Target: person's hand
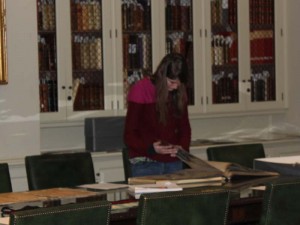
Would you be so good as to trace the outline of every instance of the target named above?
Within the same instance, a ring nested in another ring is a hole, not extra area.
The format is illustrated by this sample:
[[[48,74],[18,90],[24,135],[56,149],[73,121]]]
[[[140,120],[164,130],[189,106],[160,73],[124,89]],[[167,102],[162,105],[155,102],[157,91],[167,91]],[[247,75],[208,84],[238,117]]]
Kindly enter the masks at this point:
[[[177,145],[173,145],[169,143],[165,143],[160,141],[153,143],[153,146],[156,152],[156,153],[161,154],[170,154],[170,156],[175,157],[176,157],[176,154],[179,148],[181,148],[181,147]]]

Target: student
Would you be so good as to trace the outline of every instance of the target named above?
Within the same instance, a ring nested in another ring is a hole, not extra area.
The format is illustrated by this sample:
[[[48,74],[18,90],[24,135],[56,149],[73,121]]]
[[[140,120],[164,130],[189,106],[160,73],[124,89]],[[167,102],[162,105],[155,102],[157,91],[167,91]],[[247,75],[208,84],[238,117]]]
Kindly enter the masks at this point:
[[[191,130],[188,115],[188,102],[186,88],[188,74],[187,63],[182,55],[176,53],[166,55],[161,61],[153,75],[145,77],[134,84],[131,88],[128,94],[128,106],[125,124],[124,137],[124,141],[129,150],[129,154],[132,171],[132,176],[138,176],[155,175],[171,173],[182,169],[183,163],[176,157],[176,153],[179,148],[189,151],[189,147],[191,139]]]

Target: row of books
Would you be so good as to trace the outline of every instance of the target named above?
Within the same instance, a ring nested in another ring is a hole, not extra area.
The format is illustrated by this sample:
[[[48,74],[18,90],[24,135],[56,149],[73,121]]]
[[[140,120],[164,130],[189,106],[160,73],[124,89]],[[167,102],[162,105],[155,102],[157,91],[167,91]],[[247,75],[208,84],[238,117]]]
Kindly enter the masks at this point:
[[[180,53],[185,56],[187,56],[191,50],[192,52],[193,50],[193,45],[192,38],[187,37],[178,35],[177,37],[173,35],[172,39],[170,36],[169,36],[166,41],[166,52],[168,53],[175,52]]]
[[[40,30],[47,31],[51,31],[55,30],[56,26],[55,15],[55,1],[53,0],[38,0],[37,2],[38,8],[37,6],[38,12],[38,29]]]
[[[56,70],[56,64],[57,60],[56,51],[56,40],[55,35],[48,34],[50,35],[39,35],[38,38],[38,47],[39,65],[39,69],[43,71],[46,70]]]
[[[227,18],[228,24],[232,24],[236,25],[237,23],[237,2],[239,1],[235,0],[228,0],[228,11],[227,15],[228,19]]]
[[[237,0],[230,0],[226,1],[220,0],[212,0],[211,3],[211,24],[214,25],[226,25],[228,24],[233,25],[237,24]]]
[[[274,57],[275,53],[274,46],[274,34],[273,30],[255,30],[250,32],[250,39],[251,59],[251,63],[258,63],[256,64],[263,63],[274,63]]]
[[[276,96],[275,87],[276,89],[274,74],[268,70],[264,70],[259,72],[253,73],[252,71],[251,78],[251,100],[255,102],[260,101],[270,101],[275,100]]]
[[[58,111],[58,107],[57,88],[57,81],[55,78],[47,77],[48,78],[44,78],[40,79],[39,91],[40,97],[40,112],[56,112]]]
[[[214,104],[221,103],[237,103],[239,99],[238,79],[237,75],[233,75],[235,74],[231,72],[228,73],[222,70],[220,74],[214,74],[213,76],[212,89],[212,100]]]
[[[140,34],[136,35],[134,34],[124,34],[123,37],[123,60],[124,68],[130,69],[137,68],[142,68],[146,69],[151,68],[152,64],[152,49],[151,51],[152,45],[152,40],[149,34]]]
[[[274,0],[250,0],[249,5],[250,3],[250,24],[273,24],[274,22]]]
[[[231,72],[226,73],[222,70],[220,74],[214,74],[213,77],[212,87],[213,101],[214,104],[221,103],[237,103],[239,100],[239,96],[238,77]],[[256,72],[252,71],[251,78],[251,101],[255,102],[260,101],[270,101],[275,100],[276,96],[276,92],[275,87],[276,89],[274,74],[273,72],[265,69],[256,69]]]
[[[89,37],[89,36],[74,35],[73,40],[73,49],[72,54],[73,64],[73,68],[79,70],[83,69],[90,70],[101,70],[103,66],[102,63],[102,55],[103,57],[102,50],[102,38],[93,36]]]
[[[151,30],[151,5],[150,0],[145,0],[129,1],[123,0],[122,3],[122,26],[123,30],[130,30],[134,31],[141,30]]]
[[[103,88],[100,84],[94,83],[87,83],[75,82],[75,85],[73,91],[73,100],[74,98],[73,107],[74,111],[95,110],[105,109],[104,108],[104,97]]]
[[[235,64],[237,63],[238,49],[237,37],[236,33],[232,32],[227,32],[225,33],[219,33],[212,36],[211,49],[211,55],[212,65],[218,65]]]
[[[170,0],[167,2],[166,9],[166,29],[169,30],[177,30],[188,31],[192,29],[192,11],[191,2],[190,0],[182,1],[178,1]]]
[[[72,0],[71,5],[71,18],[72,30],[75,31],[89,31],[100,30],[102,27],[102,8],[100,0],[94,0],[84,1]]]

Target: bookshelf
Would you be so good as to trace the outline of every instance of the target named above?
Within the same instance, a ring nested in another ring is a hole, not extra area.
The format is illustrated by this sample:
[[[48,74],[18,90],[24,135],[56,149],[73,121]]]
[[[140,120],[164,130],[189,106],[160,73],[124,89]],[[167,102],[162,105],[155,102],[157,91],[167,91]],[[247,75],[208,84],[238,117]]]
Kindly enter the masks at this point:
[[[100,0],[88,1],[83,1],[71,0],[71,25],[72,47],[72,72],[73,90],[71,98],[73,99],[73,110],[77,111],[100,110],[104,110],[104,98],[103,59],[103,55],[102,22],[102,5]]]
[[[250,7],[249,11],[250,15],[250,47],[251,79],[251,102],[266,101],[276,101],[276,79],[275,56],[276,55],[275,48],[275,39],[274,35],[275,31],[274,16],[274,0],[250,0]]]
[[[144,76],[153,72],[160,60],[166,53],[179,52],[186,56],[189,68],[189,82],[188,86],[189,112],[196,115],[214,115],[214,113],[242,112],[281,109],[285,107],[285,90],[283,38],[283,0],[213,0],[209,1],[183,0],[77,0],[61,1],[49,0],[37,0],[39,45],[40,108],[42,121],[56,121],[81,120],[86,117],[126,115],[126,97],[129,87]]]
[[[250,110],[257,111],[275,109],[283,109],[285,106],[284,67],[283,50],[283,25],[282,21],[283,15],[283,1],[277,0],[252,0],[244,1],[230,0],[226,1],[220,0],[213,0],[206,4],[206,7],[210,13],[210,20],[206,22],[210,36],[206,42],[207,47],[210,43],[211,48],[209,52],[206,56],[210,58],[207,70],[207,74],[211,74],[211,77],[207,79],[207,112],[230,112]]]
[[[194,88],[194,62],[193,39],[193,1],[189,0],[178,1],[170,0],[165,0],[165,36],[166,53],[174,53],[172,52],[180,53],[186,57],[188,64],[189,75],[187,88],[189,103],[189,105],[195,105]]]
[[[57,83],[57,62],[56,47],[57,49],[56,40],[56,22],[55,18],[56,14],[55,5],[55,0],[49,0],[45,1],[41,0],[37,0],[38,24],[38,42],[39,70],[39,82],[40,104],[40,112],[58,112]]]
[[[144,74],[152,73],[153,67],[153,53],[152,38],[153,34],[152,27],[152,1],[148,0],[129,1],[125,0],[120,1],[100,0],[71,0],[67,1],[47,0],[37,0],[37,14],[39,42],[39,67],[40,89],[40,104],[41,120],[45,122],[73,120],[81,120],[86,117],[104,116],[122,114],[126,108],[125,99],[128,89],[133,83],[142,78]]]
[[[238,34],[237,1],[228,1],[228,5],[224,5],[224,1],[214,0],[216,1],[211,1],[210,7],[211,15],[211,52],[212,88],[212,104],[224,104],[239,103],[239,89],[238,85],[239,77],[239,56],[238,42],[239,38]]]
[[[126,108],[126,98],[129,87],[139,80],[145,76],[143,75],[151,74],[153,70],[152,63],[152,20],[151,9],[152,11],[151,1],[145,0],[139,1],[135,1],[121,0],[121,20],[122,28],[121,26],[122,36],[122,54],[121,52],[118,54],[122,55],[123,64],[122,68],[123,80],[123,90],[124,102],[120,108]]]

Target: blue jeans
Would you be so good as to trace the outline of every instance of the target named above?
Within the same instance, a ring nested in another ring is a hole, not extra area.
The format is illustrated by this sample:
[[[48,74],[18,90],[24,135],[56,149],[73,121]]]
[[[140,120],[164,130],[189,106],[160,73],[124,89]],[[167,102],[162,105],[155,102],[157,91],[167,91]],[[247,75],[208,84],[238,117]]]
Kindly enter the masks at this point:
[[[175,172],[183,169],[183,165],[181,161],[171,162],[165,162],[167,163],[162,162],[158,162],[154,161],[156,162],[140,162],[133,164],[131,164],[132,174],[133,177],[141,176],[156,175],[166,174]]]

